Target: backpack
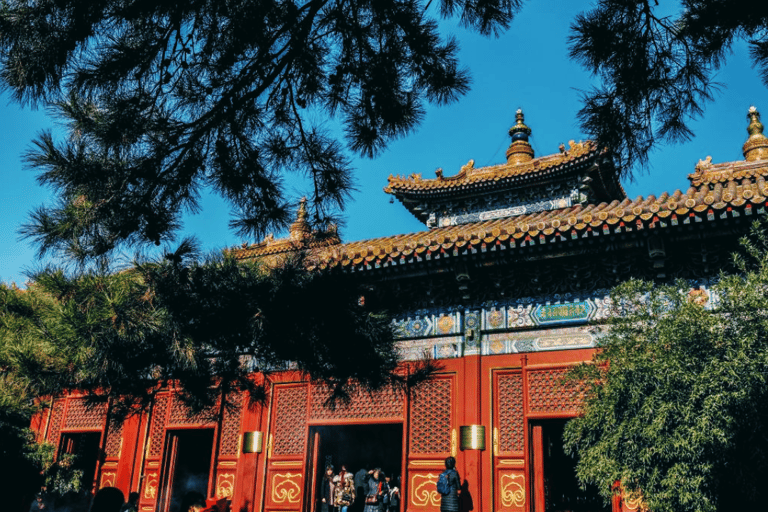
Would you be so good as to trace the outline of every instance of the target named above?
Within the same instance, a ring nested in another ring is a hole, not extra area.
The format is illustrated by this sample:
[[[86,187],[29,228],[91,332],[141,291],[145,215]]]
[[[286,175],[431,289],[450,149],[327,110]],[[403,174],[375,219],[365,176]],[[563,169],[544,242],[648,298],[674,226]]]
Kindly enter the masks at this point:
[[[452,486],[449,481],[449,475],[453,470],[444,470],[439,476],[437,483],[437,492],[442,495],[446,495],[450,494],[452,490]]]

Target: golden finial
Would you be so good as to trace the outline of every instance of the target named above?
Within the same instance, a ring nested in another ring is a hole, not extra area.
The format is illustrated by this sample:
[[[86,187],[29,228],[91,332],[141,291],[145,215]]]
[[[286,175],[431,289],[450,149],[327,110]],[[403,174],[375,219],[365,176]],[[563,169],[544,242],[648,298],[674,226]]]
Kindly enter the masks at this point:
[[[308,237],[310,233],[310,228],[307,222],[307,215],[308,217],[306,206],[307,201],[306,197],[302,197],[300,201],[296,219],[290,227],[290,238],[295,241],[302,240]]]
[[[513,165],[521,163],[527,162],[533,159],[534,153],[533,149],[527,140],[531,134],[531,130],[524,122],[524,115],[522,109],[518,109],[516,113],[516,123],[513,127],[509,129],[509,134],[512,138],[512,142],[506,153],[508,163]]]
[[[517,140],[523,140],[527,142],[528,138],[531,134],[531,130],[528,126],[524,124],[524,115],[522,109],[518,109],[516,112],[516,124],[509,129],[509,134],[512,138],[513,143]]]
[[[746,161],[752,161],[768,159],[768,139],[763,133],[763,125],[760,121],[760,114],[755,106],[750,106],[747,116],[750,122],[747,128],[749,136],[743,147],[743,153]]]
[[[297,220],[306,220],[307,216],[307,212],[306,207],[307,200],[306,196],[305,196],[301,198],[297,215]]]

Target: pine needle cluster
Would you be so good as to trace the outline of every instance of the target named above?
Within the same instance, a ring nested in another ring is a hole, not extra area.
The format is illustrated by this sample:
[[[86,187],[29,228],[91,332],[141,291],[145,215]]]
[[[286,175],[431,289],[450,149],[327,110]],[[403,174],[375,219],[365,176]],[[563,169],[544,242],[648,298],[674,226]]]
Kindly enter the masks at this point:
[[[110,253],[115,247],[162,243],[173,236],[183,212],[198,210],[200,189],[211,188],[232,204],[232,227],[244,236],[257,237],[286,226],[294,199],[286,197],[284,180],[292,174],[308,181],[310,219],[320,227],[333,220],[353,189],[352,168],[344,146],[361,155],[376,156],[394,139],[412,132],[423,118],[426,103],[450,104],[469,90],[469,71],[458,63],[458,42],[440,34],[438,20],[452,18],[484,35],[496,35],[507,28],[521,1],[513,0],[381,0],[123,1],[42,0],[34,2],[10,0],[0,6],[0,79],[19,102],[52,107],[68,124],[70,139],[57,144],[48,132],[39,137],[26,161],[57,194],[57,203],[37,209],[24,232],[38,242],[42,251],[61,251],[78,260]],[[339,139],[324,120],[336,119],[345,134]]]

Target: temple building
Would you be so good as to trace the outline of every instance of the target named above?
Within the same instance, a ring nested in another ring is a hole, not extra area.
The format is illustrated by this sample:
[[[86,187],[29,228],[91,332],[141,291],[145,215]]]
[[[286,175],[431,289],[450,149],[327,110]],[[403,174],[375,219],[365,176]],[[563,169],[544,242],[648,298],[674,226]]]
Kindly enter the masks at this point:
[[[346,243],[333,236],[314,241],[302,206],[288,236],[233,249],[237,259],[278,258],[300,246],[308,249],[319,266],[339,268],[395,298],[399,306],[395,321],[403,369],[427,353],[442,363],[439,375],[407,392],[396,388],[353,396],[350,402],[331,409],[325,406],[326,390],[291,371],[270,378],[268,400],[257,407],[221,408],[189,418],[183,404],[170,392],[159,395],[151,409],[116,425],[109,421],[107,409],[87,410],[82,395],[59,397],[34,425],[40,437],[57,445],[60,453],[79,453],[95,488],[109,486],[140,493],[141,511],[174,512],[181,495],[193,485],[207,490],[208,498],[228,498],[233,511],[276,512],[315,512],[319,478],[327,462],[353,471],[376,466],[401,479],[402,512],[436,512],[441,502],[435,486],[445,458],[454,455],[463,485],[462,510],[481,512],[634,511],[638,503],[616,499],[606,506],[592,489],[580,489],[574,477],[574,459],[563,452],[562,433],[566,421],[579,413],[579,391],[561,380],[571,366],[591,359],[600,333],[594,328],[609,315],[609,288],[630,277],[661,281],[688,279],[697,300],[708,301],[709,288],[754,220],[768,207],[768,145],[757,110],[751,108],[743,161],[713,163],[709,157],[695,164],[688,189],[628,199],[608,151],[589,141],[562,145],[555,153],[537,157],[528,141],[531,130],[518,110],[504,164],[476,168],[471,160],[451,176],[439,169],[434,177],[390,176],[385,190],[426,226],[419,232]]]

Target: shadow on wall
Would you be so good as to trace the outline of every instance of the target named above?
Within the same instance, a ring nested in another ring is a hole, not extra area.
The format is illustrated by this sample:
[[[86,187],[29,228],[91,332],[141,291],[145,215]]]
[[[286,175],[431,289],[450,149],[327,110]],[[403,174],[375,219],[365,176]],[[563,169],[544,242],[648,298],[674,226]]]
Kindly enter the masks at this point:
[[[461,487],[460,504],[460,512],[466,512],[474,510],[474,504],[472,495],[469,488],[468,480],[465,479]]]

